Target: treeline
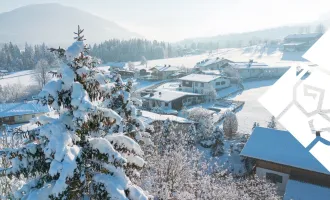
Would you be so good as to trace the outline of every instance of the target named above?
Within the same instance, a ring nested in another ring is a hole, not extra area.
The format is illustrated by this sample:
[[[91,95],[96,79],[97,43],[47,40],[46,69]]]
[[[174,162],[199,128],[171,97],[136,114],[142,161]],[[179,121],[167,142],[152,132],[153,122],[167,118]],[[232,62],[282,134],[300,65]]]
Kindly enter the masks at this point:
[[[38,62],[38,61],[42,59],[47,61],[50,65],[55,65],[53,64],[57,63],[57,59],[55,55],[49,51],[46,45],[44,44],[32,46],[32,45],[25,44],[25,48],[21,50],[17,45],[13,44],[11,42],[9,43],[4,43],[0,49],[0,70],[16,71],[33,69]]]
[[[148,60],[168,58],[182,56],[190,54],[197,54],[202,53],[197,46],[190,47],[162,42],[139,39],[123,40],[114,39],[90,46],[89,54],[100,59],[103,63],[110,62],[116,62],[141,61],[142,56]],[[33,46],[25,43],[25,47],[21,49],[16,45],[10,42],[0,46],[0,70],[17,71],[34,69],[39,60],[46,60],[49,64],[53,66],[57,64],[56,56],[48,50],[48,47],[44,44]]]
[[[170,44],[163,42],[143,40],[144,39],[137,39],[123,40],[113,39],[100,43],[102,44],[96,44],[90,48],[90,53],[91,55],[101,59],[103,62],[136,61],[140,61],[142,56],[149,60],[156,59],[160,59],[170,57],[175,57],[181,55],[177,48],[175,48]]]

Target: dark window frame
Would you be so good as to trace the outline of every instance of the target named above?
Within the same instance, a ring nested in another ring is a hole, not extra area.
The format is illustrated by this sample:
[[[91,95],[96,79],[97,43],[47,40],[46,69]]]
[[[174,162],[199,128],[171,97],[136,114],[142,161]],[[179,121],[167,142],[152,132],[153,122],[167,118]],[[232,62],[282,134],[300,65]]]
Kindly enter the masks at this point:
[[[283,176],[281,176],[281,175],[269,172],[266,172],[266,180],[268,180],[274,183],[282,183],[283,181]]]

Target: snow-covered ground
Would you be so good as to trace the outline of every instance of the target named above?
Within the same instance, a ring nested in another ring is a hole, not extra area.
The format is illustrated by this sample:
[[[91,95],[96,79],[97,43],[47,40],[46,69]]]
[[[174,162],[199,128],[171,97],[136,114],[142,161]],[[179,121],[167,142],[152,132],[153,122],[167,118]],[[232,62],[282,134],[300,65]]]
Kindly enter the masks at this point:
[[[240,94],[232,98],[233,100],[244,101],[245,103],[242,108],[242,109],[237,112],[237,116],[239,125],[239,132],[246,133],[251,133],[252,127],[254,122],[258,122],[261,127],[267,127],[268,122],[272,116],[258,101],[259,97],[265,93],[270,86],[274,84],[278,80],[265,80],[263,81],[258,81],[248,82],[244,83],[245,90]],[[284,130],[284,128],[277,122],[277,128]]]
[[[34,80],[33,75],[33,70],[25,70],[23,71],[15,72],[3,77],[4,78],[0,78],[0,85],[15,84],[21,84],[25,86],[32,85],[37,85],[37,82]]]

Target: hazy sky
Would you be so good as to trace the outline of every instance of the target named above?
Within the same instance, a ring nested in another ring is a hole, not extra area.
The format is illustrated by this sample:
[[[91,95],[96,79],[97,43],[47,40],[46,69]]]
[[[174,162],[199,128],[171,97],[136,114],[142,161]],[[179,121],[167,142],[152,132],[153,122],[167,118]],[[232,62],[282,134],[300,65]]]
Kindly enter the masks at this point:
[[[0,0],[0,12],[10,11],[18,7],[30,4],[41,3],[56,2],[81,9],[116,22],[124,27],[141,34],[149,39],[153,39],[171,41],[177,41],[186,38],[204,36],[211,36],[221,34],[237,32],[244,32],[290,24],[302,23],[317,20],[323,14],[330,11],[330,4],[329,0]]]

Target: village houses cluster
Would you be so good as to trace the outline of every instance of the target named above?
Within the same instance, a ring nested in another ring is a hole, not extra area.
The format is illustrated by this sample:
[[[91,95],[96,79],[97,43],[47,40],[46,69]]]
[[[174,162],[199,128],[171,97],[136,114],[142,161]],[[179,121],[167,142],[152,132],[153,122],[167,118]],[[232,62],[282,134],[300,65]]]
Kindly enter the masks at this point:
[[[220,106],[226,103],[236,103],[226,99],[226,97],[244,90],[242,83],[247,81],[273,79],[281,77],[291,66],[270,65],[252,60],[236,61],[221,57],[214,57],[199,61],[193,68],[186,69],[180,66],[174,66],[167,64],[160,66],[148,66],[144,64],[132,66],[125,62],[117,62],[107,63],[111,71],[116,71],[123,79],[132,78],[141,81],[155,81],[151,86],[136,90],[143,102],[137,113],[141,121],[148,125],[158,124],[169,119],[181,130],[187,130],[193,124],[197,123],[178,114],[184,109],[189,109],[212,101],[219,106],[206,108],[212,113],[225,109]],[[285,199],[289,200],[300,192],[307,196],[309,191],[314,191],[312,195],[324,193],[330,197],[330,173],[297,142],[289,132],[266,128],[256,127],[253,131],[240,156],[253,159],[257,162],[254,171],[257,175],[277,184],[280,195],[285,195]],[[47,106],[42,106],[33,101],[29,102],[0,104],[0,125],[11,125],[29,122],[33,118],[45,113],[54,112]],[[308,48],[322,35],[318,34],[295,34],[284,37],[283,46],[284,51],[297,51]],[[0,76],[6,75],[7,71],[0,70]],[[284,151],[286,146],[290,146],[290,151]],[[306,188],[300,190],[296,188]]]

